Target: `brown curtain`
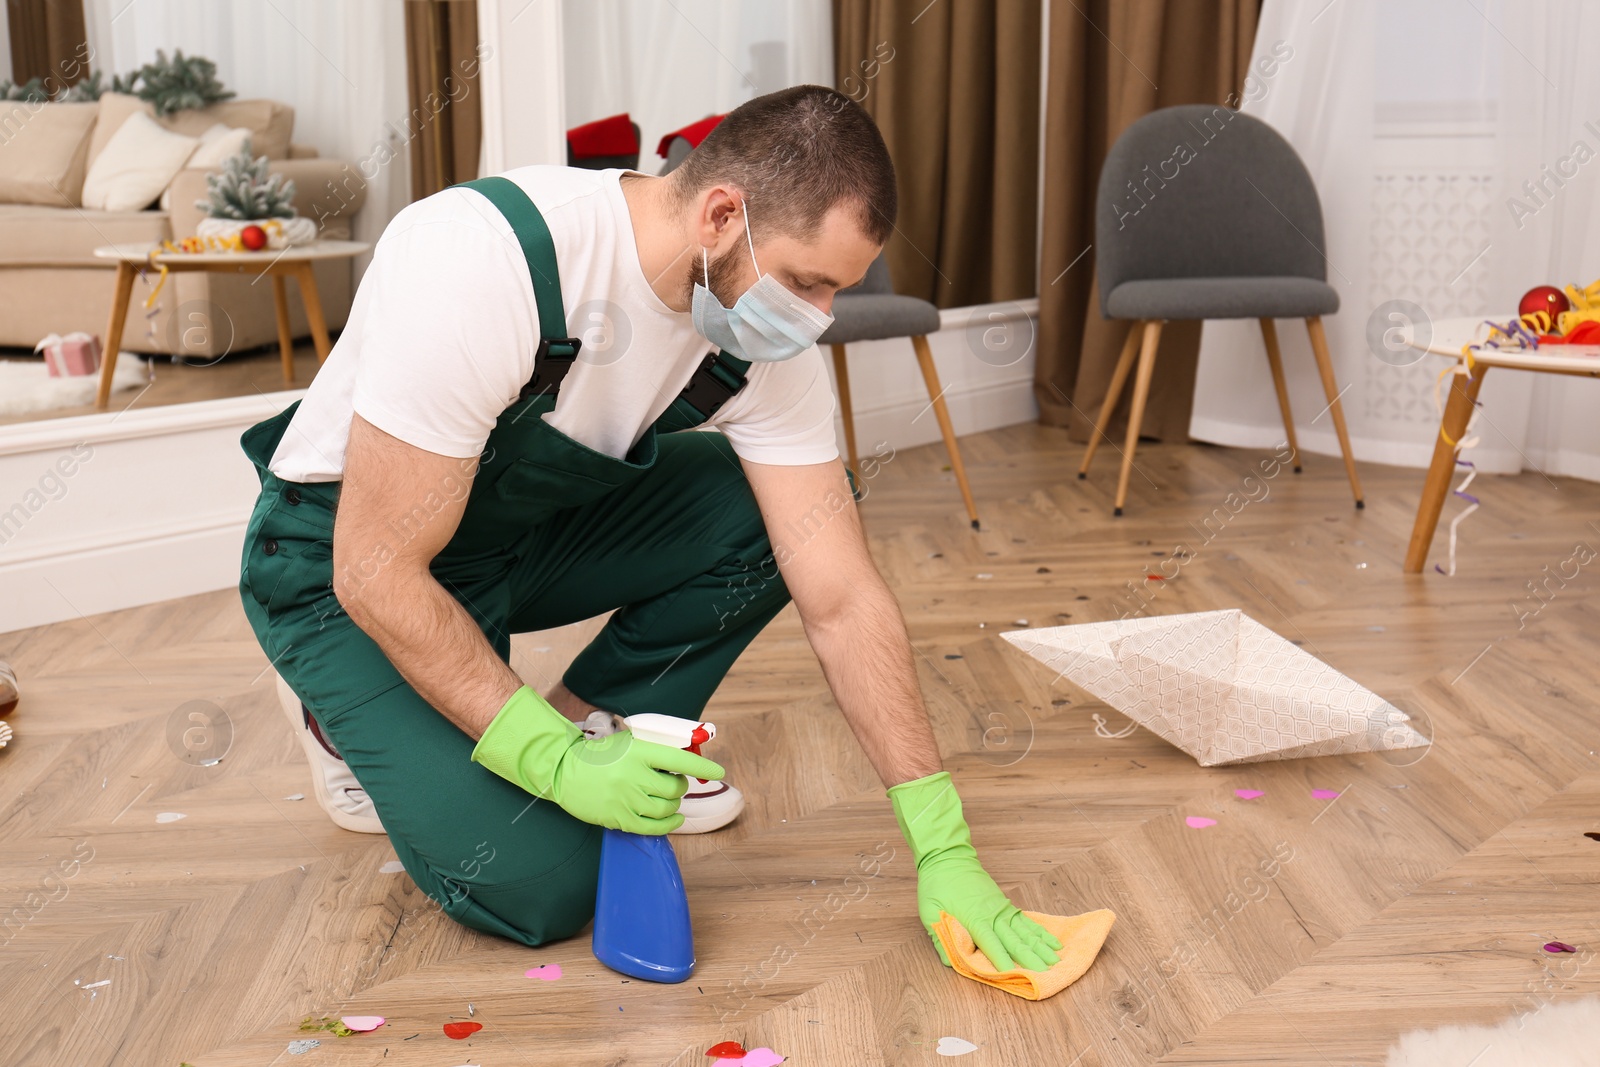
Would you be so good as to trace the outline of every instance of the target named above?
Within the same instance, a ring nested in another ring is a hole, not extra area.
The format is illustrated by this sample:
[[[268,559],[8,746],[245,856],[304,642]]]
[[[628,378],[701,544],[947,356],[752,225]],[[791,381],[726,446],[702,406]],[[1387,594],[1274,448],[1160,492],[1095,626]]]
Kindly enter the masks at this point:
[[[36,77],[43,78],[45,90],[53,95],[65,86],[75,84],[88,74],[85,20],[81,0],[6,0],[11,54],[12,80],[20,85]]]
[[[895,290],[948,307],[1032,296],[1037,282],[1035,259],[1037,200],[1039,69],[1041,8],[1035,0],[833,0],[837,88],[863,105],[879,126],[896,166],[899,198],[898,231],[886,248]]]
[[[1100,167],[1112,143],[1131,122],[1154,109],[1188,103],[1237,103],[1251,54],[1260,0],[1051,0],[1045,115],[1043,229],[1039,284],[1040,321],[1035,390],[1042,424],[1068,427],[1071,438],[1087,442],[1130,323],[1101,318],[1094,276],[1094,205]],[[1155,378],[1140,434],[1164,440],[1187,441],[1200,330],[1199,322],[1171,322],[1162,330]],[[1128,397],[1125,393],[1116,421],[1124,426]]]
[[[411,197],[418,200],[457,182],[477,178],[482,127],[478,91],[478,36],[476,0],[406,0],[405,16],[410,113],[407,132],[411,135]]]

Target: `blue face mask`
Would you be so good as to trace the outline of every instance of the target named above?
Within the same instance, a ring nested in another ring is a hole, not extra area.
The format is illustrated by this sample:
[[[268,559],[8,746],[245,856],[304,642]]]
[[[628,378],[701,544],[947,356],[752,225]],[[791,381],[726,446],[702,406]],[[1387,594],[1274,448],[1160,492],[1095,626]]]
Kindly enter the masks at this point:
[[[813,345],[833,321],[833,317],[796,296],[769,274],[762,274],[756,261],[745,209],[747,243],[759,278],[729,309],[703,284],[695,283],[692,298],[692,321],[696,331],[727,354],[752,362],[770,362],[790,359]],[[709,277],[707,251],[702,247],[703,267]]]

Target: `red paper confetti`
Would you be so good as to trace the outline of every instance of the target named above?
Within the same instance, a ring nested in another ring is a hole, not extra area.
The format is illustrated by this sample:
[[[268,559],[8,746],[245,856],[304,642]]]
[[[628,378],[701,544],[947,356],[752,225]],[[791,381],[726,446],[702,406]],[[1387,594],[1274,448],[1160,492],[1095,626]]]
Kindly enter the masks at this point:
[[[1545,951],[1551,953],[1558,953],[1565,952],[1574,953],[1578,951],[1576,947],[1570,945],[1559,941],[1552,941],[1543,946]]]
[[[1147,580],[1163,581],[1166,580],[1164,576],[1153,573],[1147,573]]]
[[[712,1046],[705,1052],[706,1056],[713,1058],[737,1058],[747,1056],[747,1051],[736,1041],[724,1041]]]
[[[483,1028],[481,1023],[473,1022],[452,1022],[443,1024],[443,1032],[450,1038],[459,1040],[464,1039]]]

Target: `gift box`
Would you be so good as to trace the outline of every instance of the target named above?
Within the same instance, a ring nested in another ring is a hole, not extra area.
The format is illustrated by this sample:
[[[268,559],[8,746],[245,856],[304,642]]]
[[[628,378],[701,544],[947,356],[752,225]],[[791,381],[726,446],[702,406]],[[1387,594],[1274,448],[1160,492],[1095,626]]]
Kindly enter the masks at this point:
[[[101,359],[101,343],[99,337],[79,331],[65,335],[51,334],[39,342],[34,351],[43,353],[50,377],[68,377],[93,375],[99,371]]]

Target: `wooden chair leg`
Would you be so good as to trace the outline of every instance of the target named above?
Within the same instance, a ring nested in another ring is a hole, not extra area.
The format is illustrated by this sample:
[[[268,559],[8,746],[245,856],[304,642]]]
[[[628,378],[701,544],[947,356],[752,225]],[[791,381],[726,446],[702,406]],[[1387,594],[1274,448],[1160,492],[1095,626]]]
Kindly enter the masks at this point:
[[[950,458],[952,470],[955,476],[973,529],[979,529],[980,525],[974,502],[961,458],[957,442],[931,352],[924,336],[917,335],[911,338],[926,385]]]
[[[1143,338],[1130,413],[1122,465],[1114,508],[1114,516],[1121,516],[1126,499],[1139,432],[1151,382],[1162,324],[1159,319],[1144,323]]]
[[[117,360],[136,271],[133,264],[119,260],[117,264],[113,301],[106,332],[95,405],[97,410],[105,411],[108,407]]]
[[[859,474],[860,469],[854,427],[847,365],[846,346],[842,344],[832,344],[831,349],[836,380],[841,406],[841,413],[851,471]]]
[[[293,341],[289,315],[286,283],[283,274],[275,272],[271,275],[283,377],[285,384],[291,386],[295,384],[295,371],[293,357]]]
[[[1404,564],[1404,573],[1420,573],[1423,569],[1455,468],[1456,443],[1462,439],[1471,416],[1487,368],[1481,364],[1475,367],[1474,376],[1469,380],[1464,373],[1452,374],[1448,398],[1433,456],[1425,481]]]
[[[1124,345],[1115,368],[1093,432],[1089,440],[1078,474],[1079,479],[1085,479],[1092,459],[1105,432],[1130,372],[1138,345],[1142,322],[1134,321],[1131,325]]]
[[[1269,364],[1286,432],[1286,440],[1294,459],[1293,473],[1301,473],[1302,469],[1295,432],[1293,419],[1274,320],[1263,316],[1259,321],[1266,349]]]
[[[1364,498],[1355,465],[1339,394],[1320,316],[1311,316],[1306,319],[1308,333],[1326,394],[1329,400],[1329,408],[1334,424],[1357,508],[1364,508]]]

